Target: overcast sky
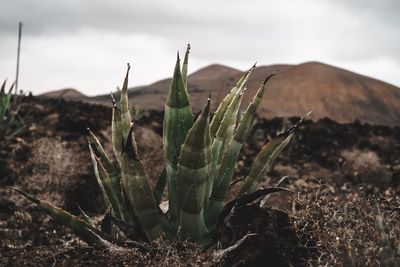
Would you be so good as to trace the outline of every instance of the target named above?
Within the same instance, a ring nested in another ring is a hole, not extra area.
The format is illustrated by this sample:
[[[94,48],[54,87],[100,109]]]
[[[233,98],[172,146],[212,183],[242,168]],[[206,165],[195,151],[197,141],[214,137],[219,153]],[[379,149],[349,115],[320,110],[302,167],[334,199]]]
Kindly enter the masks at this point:
[[[12,81],[15,73],[16,50],[18,21],[24,22],[21,60],[20,87],[30,90],[35,94],[62,88],[73,87],[88,95],[108,93],[121,84],[127,61],[133,64],[131,86],[143,85],[171,76],[177,49],[183,52],[188,41],[192,46],[190,72],[213,63],[219,63],[243,70],[248,68],[255,60],[261,65],[280,63],[296,64],[308,61],[319,61],[370,76],[400,86],[400,1],[372,0],[281,0],[277,1],[237,0],[168,1],[96,0],[0,0],[0,81],[7,77]]]

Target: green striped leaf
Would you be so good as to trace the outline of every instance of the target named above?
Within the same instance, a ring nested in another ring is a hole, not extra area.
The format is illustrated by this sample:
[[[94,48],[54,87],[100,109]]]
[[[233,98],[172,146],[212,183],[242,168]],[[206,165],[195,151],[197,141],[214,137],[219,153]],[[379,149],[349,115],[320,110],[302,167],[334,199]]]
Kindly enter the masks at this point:
[[[225,196],[230,184],[231,179],[234,173],[235,167],[240,150],[243,145],[235,140],[233,140],[230,145],[226,154],[221,164],[224,169],[219,169],[218,177],[216,175],[215,183],[213,187],[212,193],[207,203],[206,208],[206,225],[211,229],[215,228],[218,216],[224,205]]]
[[[77,206],[81,215],[81,218],[87,223],[91,225],[95,225],[94,224],[91,218],[87,215],[85,211],[83,211],[81,207],[79,205]]]
[[[88,138],[96,155],[101,159],[101,161],[107,170],[107,171],[116,173],[116,170],[111,160],[107,154],[106,153],[103,147],[98,139],[94,134],[89,128],[87,128],[88,134],[89,135]]]
[[[184,85],[187,91],[188,87],[187,83],[188,69],[188,60],[191,47],[189,43],[187,46],[187,48],[185,54],[185,55],[182,67],[182,77]]]
[[[267,82],[276,74],[274,73],[268,76],[261,87],[258,90],[256,94],[247,108],[243,113],[234,134],[233,140],[231,141],[227,151],[224,155],[220,166],[218,175],[214,182],[215,188],[215,194],[225,195],[226,190],[229,188],[225,187],[229,185],[233,175],[237,159],[240,151],[251,130],[256,113],[258,107],[261,102],[262,98],[264,94]],[[218,189],[221,185],[224,189]],[[222,193],[217,191],[222,190]]]
[[[96,155],[94,155],[93,149],[89,146],[91,150],[92,160],[94,160],[94,165],[96,177],[100,180],[101,184],[109,202],[110,202],[112,209],[112,215],[119,219],[126,221],[128,221],[129,217],[124,206],[122,198],[122,194],[120,185],[116,186],[104,167]]]
[[[220,104],[217,109],[212,120],[210,125],[210,129],[211,137],[215,138],[217,132],[223,119],[226,112],[229,106],[237,94],[241,92],[244,88],[253,70],[256,66],[255,63],[252,68],[243,75],[237,83],[225,97]]]
[[[111,204],[116,217],[125,220],[129,220],[129,215],[124,205],[122,196],[121,181],[120,176],[117,171],[109,157],[107,155],[104,149],[97,138],[90,129],[88,129],[90,145],[91,152],[93,152],[95,156],[94,158],[97,163],[98,172],[101,178],[105,178],[102,180],[105,191]],[[104,183],[108,184],[106,189]],[[104,175],[102,174],[104,169]],[[96,167],[96,163],[94,166]]]
[[[129,62],[127,65],[127,69],[126,76],[124,80],[120,97],[120,110],[121,114],[122,126],[124,137],[125,139],[128,134],[130,129],[131,122],[132,120],[129,108],[128,99],[128,83],[130,67],[130,66]]]
[[[233,100],[231,104],[228,108],[223,119],[219,128],[216,135],[216,139],[223,141],[223,145],[220,152],[219,151],[218,159],[218,163],[220,163],[222,158],[222,157],[226,151],[228,145],[229,145],[233,138],[234,131],[236,127],[236,124],[238,120],[238,114],[241,103],[242,97],[244,91],[241,91],[238,97]]]
[[[175,67],[172,81],[165,106],[164,120],[163,125],[163,148],[166,161],[166,166],[169,202],[169,213],[173,221],[177,222],[178,213],[176,195],[176,174],[178,161],[180,153],[181,147],[185,140],[188,132],[193,124],[193,117],[188,94],[184,84],[180,68],[180,60],[178,55]]]
[[[299,121],[284,132],[280,134],[265,145],[257,156],[252,165],[249,175],[245,179],[244,185],[242,187],[239,195],[250,192],[254,191],[266,173],[270,171],[275,161],[278,156],[287,145],[290,141],[293,136],[296,129],[303,124],[304,121],[311,115],[311,111],[299,120]]]
[[[106,207],[109,207],[111,204],[109,200],[103,185],[103,183],[100,177],[98,165],[98,161],[90,143],[89,144],[90,155],[91,157],[94,169],[95,176],[101,191],[103,196],[104,202],[105,200]],[[118,209],[117,210],[118,212]]]
[[[40,209],[45,212],[52,217],[55,221],[68,227],[74,231],[74,233],[87,243],[91,245],[98,245],[104,247],[109,247],[112,245],[106,239],[110,240],[112,238],[101,232],[88,223],[78,217],[71,214],[66,211],[51,204],[45,201],[35,198],[20,190],[13,188],[16,191],[34,203],[37,204]]]
[[[158,205],[162,202],[161,201],[163,195],[167,180],[167,172],[166,167],[164,167],[158,178],[155,186],[153,192],[154,198],[157,205]]]
[[[227,146],[233,138],[233,133],[236,125],[238,113],[242,97],[242,92],[236,94],[232,100],[225,113],[215,137],[212,142],[211,151],[212,149],[212,155],[211,170],[209,180],[207,186],[207,200],[211,195],[213,184],[215,180],[215,176],[218,172],[219,165],[221,161],[223,155],[228,146]]]
[[[239,195],[246,193],[252,192],[265,175],[271,168],[273,163],[282,150],[284,149],[291,139],[294,133],[287,134],[289,135],[283,134],[278,136],[269,141],[261,150],[255,159],[252,165],[249,175],[245,179],[245,181],[239,193]]]
[[[190,130],[182,147],[176,178],[178,205],[180,209],[180,225],[182,234],[185,238],[189,238],[195,241],[201,241],[208,233],[204,220],[203,211],[206,199],[207,182],[211,165],[211,154],[209,124],[210,100],[209,98],[207,104],[199,116]]]
[[[238,142],[242,144],[244,143],[248,136],[252,128],[257,109],[260,104],[265,92],[266,86],[269,80],[276,75],[276,72],[274,72],[267,76],[267,77],[264,81],[261,87],[260,87],[247,108],[243,113],[236,129],[234,139]]]
[[[118,108],[115,100],[112,94],[111,95],[113,104],[112,115],[112,123],[111,127],[112,141],[114,153],[117,160],[120,165],[121,165],[122,149],[123,146],[122,141],[124,140],[123,125],[121,114]]]
[[[251,130],[255,115],[256,115],[256,111],[261,101],[264,94],[267,82],[276,74],[272,73],[266,78],[263,84],[258,90],[256,94],[247,108],[243,113],[241,118],[235,131],[234,136],[229,145],[218,168],[218,173],[215,177],[211,196],[207,205],[206,214],[206,218],[207,226],[215,226],[216,220],[224,205],[224,200],[234,173],[237,160],[242,147],[248,135]]]
[[[130,204],[138,218],[140,224],[147,237],[151,240],[160,236],[161,232],[161,227],[159,223],[159,219],[158,208],[155,203],[154,197],[150,187],[148,177],[138,157],[137,152],[133,143],[133,129],[132,126],[123,149],[121,170],[122,176],[122,185]]]

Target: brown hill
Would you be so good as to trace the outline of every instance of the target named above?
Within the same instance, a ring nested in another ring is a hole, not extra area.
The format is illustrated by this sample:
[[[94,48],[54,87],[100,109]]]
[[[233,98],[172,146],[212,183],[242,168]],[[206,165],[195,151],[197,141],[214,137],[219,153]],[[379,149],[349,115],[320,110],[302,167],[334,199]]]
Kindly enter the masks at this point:
[[[248,84],[248,91],[245,95],[243,102],[247,103],[267,74],[275,70],[279,71],[269,84],[267,93],[263,100],[258,114],[264,117],[303,115],[309,110],[313,110],[313,118],[329,117],[340,122],[350,122],[356,120],[377,124],[400,125],[400,89],[389,84],[339,68],[316,62],[311,62],[298,65],[280,65],[264,66],[256,68]],[[244,72],[219,65],[211,65],[194,73],[189,76],[189,90],[194,111],[198,111],[204,103],[207,95],[211,92],[213,93],[214,103],[218,103]],[[167,79],[148,86],[130,90],[130,95],[134,103],[148,108],[163,109],[166,94],[171,81]]]
[[[57,91],[52,91],[39,95],[39,97],[48,98],[63,98],[69,100],[83,100],[88,97],[77,90],[72,88],[64,88],[66,89],[55,90]]]
[[[350,122],[358,120],[375,124],[400,125],[400,89],[392,85],[342,69],[316,62],[310,62],[297,65],[280,65],[262,66],[255,69],[248,84],[248,90],[243,98],[246,105],[267,75],[276,69],[279,73],[270,81],[267,91],[259,110],[259,115],[264,117],[287,116],[300,116],[311,110],[313,111],[312,117],[316,119],[328,117],[340,122]],[[199,111],[204,104],[209,93],[213,94],[214,108],[244,72],[221,65],[212,65],[197,71],[190,75],[188,79],[192,105],[195,112]],[[165,79],[150,85],[130,89],[129,96],[132,103],[150,109],[163,110],[165,100],[170,84],[171,79]],[[105,95],[87,99],[91,102],[109,103],[109,97]]]
[[[351,122],[355,120],[377,124],[400,125],[400,89],[392,85],[364,76],[345,70],[324,64],[315,62],[310,62],[303,64],[281,68],[279,72],[276,76],[270,83],[268,87],[268,92],[262,103],[261,107],[260,114],[266,117],[279,116],[290,116],[303,114],[309,110],[313,110],[313,118],[329,117],[339,122]],[[257,85],[274,67],[261,67],[255,70],[253,77],[249,84],[249,88],[254,90]]]

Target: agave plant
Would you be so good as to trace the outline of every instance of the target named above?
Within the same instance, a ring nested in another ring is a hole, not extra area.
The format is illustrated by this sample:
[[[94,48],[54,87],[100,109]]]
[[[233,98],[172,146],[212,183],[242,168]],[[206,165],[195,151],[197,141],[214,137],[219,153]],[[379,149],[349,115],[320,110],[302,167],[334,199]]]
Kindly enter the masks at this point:
[[[46,202],[16,190],[35,203],[57,221],[69,227],[88,244],[108,245],[113,242],[143,233],[148,240],[153,240],[163,235],[169,238],[177,238],[186,239],[203,244],[214,242],[219,218],[233,207],[234,202],[225,203],[226,196],[230,187],[239,153],[250,131],[267,83],[275,74],[268,75],[243,113],[239,115],[242,97],[246,89],[246,84],[255,66],[244,74],[223,100],[210,121],[210,96],[198,117],[194,121],[187,88],[187,71],[190,46],[187,47],[182,67],[178,55],[169,92],[166,101],[163,128],[163,148],[166,164],[154,187],[150,185],[149,180],[139,156],[133,130],[134,125],[128,103],[128,89],[129,63],[118,104],[112,96],[113,103],[112,116],[112,141],[116,162],[109,157],[95,135],[89,129],[89,148],[94,167],[95,175],[110,212],[106,217],[111,218],[112,223],[102,223],[101,229],[97,228],[86,214],[75,216]],[[289,142],[297,125],[271,139],[263,148],[254,161],[249,174],[245,179],[239,195],[243,197],[257,189],[259,183],[272,166],[274,161]],[[255,194],[249,199],[258,198],[266,194],[282,190],[281,187]],[[162,202],[165,189],[169,200]]]
[[[12,91],[14,87],[14,84],[11,85],[7,92],[6,87],[6,81],[4,81],[0,89],[0,147],[4,145],[8,139],[9,140],[17,135],[22,132],[23,128],[22,120],[18,116],[18,111],[20,106],[15,97],[13,102],[12,97]]]
[[[10,106],[11,101],[11,97],[12,91],[14,85],[12,85],[8,91],[7,93],[6,90],[6,81],[4,81],[1,87],[0,92],[0,119],[1,117],[0,124],[0,132],[4,132],[4,130],[3,128],[5,124],[3,121],[5,120],[6,116],[6,114]]]

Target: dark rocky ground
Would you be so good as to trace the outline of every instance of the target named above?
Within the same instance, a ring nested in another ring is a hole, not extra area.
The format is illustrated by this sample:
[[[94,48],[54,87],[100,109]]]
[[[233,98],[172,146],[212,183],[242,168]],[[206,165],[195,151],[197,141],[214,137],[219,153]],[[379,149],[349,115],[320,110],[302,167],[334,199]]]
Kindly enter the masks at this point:
[[[86,126],[90,127],[100,138],[110,153],[110,121],[111,111],[108,107],[61,100],[42,100],[34,98],[25,98],[23,110],[27,131],[0,151],[0,266],[69,266],[73,265],[116,266],[146,265],[161,266],[206,266],[219,263],[212,260],[211,253],[203,252],[193,245],[159,240],[149,249],[133,249],[105,250],[89,247],[80,241],[68,230],[60,226],[8,187],[15,186],[77,214],[79,206],[97,219],[105,209],[93,173],[86,141]],[[374,200],[378,201],[395,243],[400,246],[400,188],[400,127],[394,128],[356,123],[339,124],[327,118],[314,122],[309,120],[298,131],[294,139],[278,160],[273,170],[265,178],[263,186],[271,185],[282,176],[289,176],[283,185],[293,190],[296,194],[278,193],[269,199],[269,206],[289,212],[289,221],[297,237],[295,246],[305,253],[299,258],[288,260],[294,265],[315,265],[343,266],[344,262],[351,261],[358,266],[378,266],[381,245],[375,223]],[[150,176],[156,177],[163,165],[162,150],[162,114],[158,112],[145,112],[137,122],[136,135],[140,154]],[[230,199],[238,188],[258,150],[269,138],[299,118],[282,119],[276,118],[269,120],[259,118],[240,158]]]

